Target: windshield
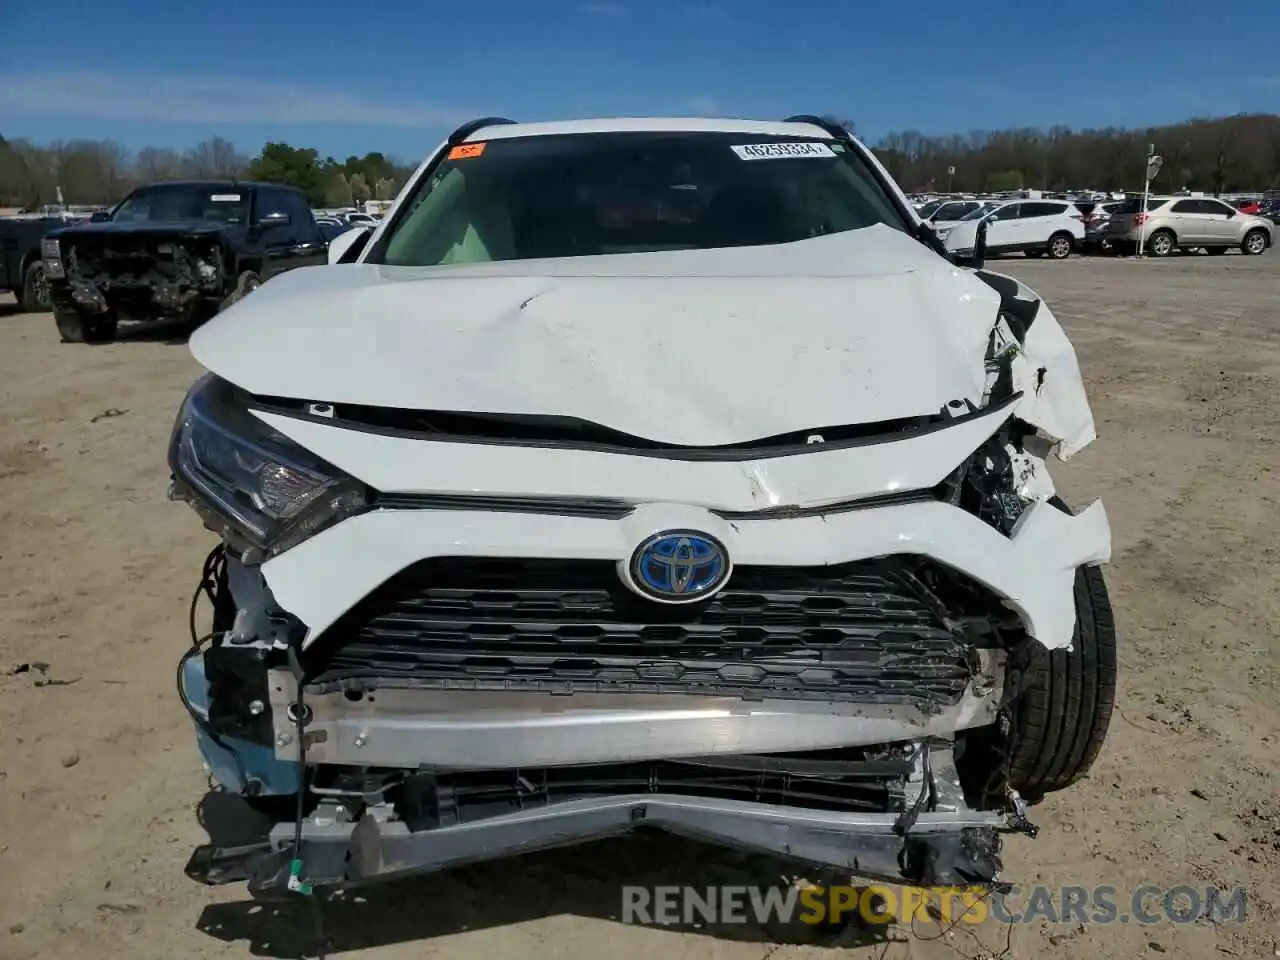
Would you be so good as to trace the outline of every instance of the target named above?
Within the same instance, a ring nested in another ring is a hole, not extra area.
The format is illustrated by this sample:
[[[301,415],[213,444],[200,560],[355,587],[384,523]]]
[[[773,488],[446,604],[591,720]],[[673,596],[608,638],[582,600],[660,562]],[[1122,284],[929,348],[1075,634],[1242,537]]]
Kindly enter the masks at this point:
[[[523,137],[457,145],[417,188],[366,261],[413,266],[777,244],[884,224],[906,231],[902,215],[855,149],[840,141],[759,136],[741,133],[630,132]]]
[[[242,191],[230,186],[173,185],[143,188],[132,193],[116,208],[111,217],[113,221],[136,222],[153,222],[195,220],[203,220],[234,224],[244,223],[247,219],[249,196],[247,191]]]
[[[940,200],[934,200],[924,204],[916,210],[921,219],[928,219],[946,201]]]

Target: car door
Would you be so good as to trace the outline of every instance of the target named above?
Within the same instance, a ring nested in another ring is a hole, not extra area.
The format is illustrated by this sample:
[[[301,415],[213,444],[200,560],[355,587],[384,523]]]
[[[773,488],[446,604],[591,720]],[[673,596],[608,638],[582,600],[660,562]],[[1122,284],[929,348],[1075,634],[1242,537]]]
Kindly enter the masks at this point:
[[[1161,220],[1167,221],[1177,236],[1179,244],[1185,246],[1195,246],[1200,243],[1211,242],[1211,232],[1208,217],[1199,198],[1185,198],[1175,202],[1160,216]]]
[[[1067,210],[1067,204],[1041,201],[1029,201],[1021,204],[1015,225],[1016,241],[1020,249],[1042,248],[1048,244],[1049,238],[1056,228],[1062,228],[1060,220]]]
[[[304,196],[299,192],[287,191],[288,205],[297,245],[294,252],[293,266],[315,266],[327,264],[327,242],[316,223]]]
[[[1206,241],[1212,245],[1223,246],[1235,245],[1240,242],[1239,227],[1243,219],[1239,212],[1227,204],[1215,199],[1203,199],[1198,202],[1202,210]]]
[[[7,226],[4,222],[0,220],[0,290],[10,289],[15,290],[19,289],[21,285],[21,280],[19,276],[19,242],[14,229]]]
[[[289,269],[295,243],[290,212],[288,208],[285,191],[268,187],[261,187],[255,192],[252,216],[252,230],[262,257],[262,277],[264,281],[274,275]]]
[[[991,213],[987,220],[987,250],[994,252],[1016,249],[1018,232],[1017,220],[1021,204],[1014,202],[1003,205]]]

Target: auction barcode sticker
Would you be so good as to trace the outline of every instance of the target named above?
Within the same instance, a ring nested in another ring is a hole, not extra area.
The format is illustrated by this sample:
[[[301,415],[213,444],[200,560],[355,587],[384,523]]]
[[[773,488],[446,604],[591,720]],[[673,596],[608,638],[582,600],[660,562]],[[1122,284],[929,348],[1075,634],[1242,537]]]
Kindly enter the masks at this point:
[[[732,145],[731,148],[740,159],[750,160],[794,158],[831,158],[837,156],[825,142],[776,142],[740,145]]]

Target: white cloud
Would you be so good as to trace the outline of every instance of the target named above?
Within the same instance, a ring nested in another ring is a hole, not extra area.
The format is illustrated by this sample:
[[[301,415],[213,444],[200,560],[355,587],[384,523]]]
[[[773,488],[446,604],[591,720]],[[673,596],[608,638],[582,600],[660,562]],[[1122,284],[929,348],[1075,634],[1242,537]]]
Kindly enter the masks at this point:
[[[0,74],[0,114],[92,118],[120,121],[219,123],[320,124],[413,127],[449,126],[483,114],[418,101],[377,99],[337,88],[322,88],[237,77],[204,77],[75,70]]]

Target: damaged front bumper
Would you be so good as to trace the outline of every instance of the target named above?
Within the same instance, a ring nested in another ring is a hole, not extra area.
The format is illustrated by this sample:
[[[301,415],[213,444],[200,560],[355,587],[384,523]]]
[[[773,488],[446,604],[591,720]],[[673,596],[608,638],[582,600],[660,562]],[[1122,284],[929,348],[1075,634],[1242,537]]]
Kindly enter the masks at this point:
[[[698,756],[690,741],[676,760],[639,759],[669,752],[661,733],[646,741],[640,705],[628,706],[618,742],[599,726],[591,739],[565,739],[561,719],[580,711],[538,703],[468,711],[445,695],[386,690],[364,697],[387,706],[364,710],[346,754],[323,751],[344,738],[338,718],[351,713],[324,696],[306,698],[299,713],[287,674],[271,670],[272,714],[285,719],[275,725],[274,749],[242,739],[224,740],[197,723],[205,764],[222,789],[255,798],[296,791],[302,781],[297,736],[304,736],[311,783],[304,819],[281,818],[250,839],[222,840],[196,850],[187,873],[208,884],[247,881],[251,893],[270,896],[293,888],[300,863],[306,882],[319,889],[347,887],[652,829],[870,879],[926,885],[983,884],[998,879],[1001,832],[1034,830],[1017,814],[968,807],[955,756],[955,729],[933,738],[909,711],[897,717],[796,715],[783,707],[752,710],[740,704],[722,710],[724,716],[774,715],[774,736],[753,741],[755,746],[791,746],[783,752],[739,752],[740,741],[707,737],[693,725],[703,748],[722,747],[728,752]],[[810,720],[843,726],[845,739],[914,738],[863,749],[798,749]],[[200,658],[190,658],[184,668],[184,693],[207,723],[208,683]],[[696,706],[671,704],[663,717],[668,723],[698,722]],[[396,706],[406,702],[442,708],[431,719],[409,718]],[[469,732],[465,742],[441,749],[443,730]],[[966,722],[987,721],[995,710],[977,710]],[[542,765],[571,754],[581,754],[573,764]],[[951,716],[937,719],[939,732],[958,721]],[[801,728],[785,736],[787,722]]]
[[[188,872],[208,884],[247,881],[251,893],[268,895],[290,889],[295,862],[302,863],[306,882],[319,888],[345,888],[652,829],[862,878],[926,886],[994,883],[1000,873],[1000,834],[1033,829],[1016,815],[967,809],[949,748],[920,743],[905,747],[900,761],[910,788],[916,791],[904,812],[856,812],[658,791],[621,792],[517,808],[474,819],[460,819],[455,801],[458,790],[447,777],[418,776],[419,821],[398,816],[383,807],[368,808],[356,818],[344,804],[323,804],[303,822],[300,839],[293,823],[279,822],[254,843],[232,848],[207,847],[197,851]],[[518,774],[512,792],[535,787],[536,771]],[[614,775],[612,767],[578,774],[605,780]],[[868,763],[866,777],[882,775],[889,763]],[[691,761],[689,768],[718,772],[711,762],[700,768]],[[776,762],[777,777],[784,777],[785,760]],[[806,774],[804,760],[796,759],[794,768]]]
[[[793,551],[792,582],[772,587],[779,568],[744,564],[700,624],[732,611],[760,631],[724,655],[691,652],[708,639],[697,623],[630,623],[588,568],[543,567],[523,586],[520,562],[454,557],[419,574],[397,554],[396,545],[447,559],[446,541],[493,551],[498,526],[515,557],[553,547],[591,556],[596,549],[583,539],[582,520],[558,518],[575,536],[519,537],[528,516],[381,509],[348,519],[259,567],[225,561],[221,643],[185,663],[184,680],[207,766],[221,788],[257,801],[295,797],[304,782],[305,817],[279,817],[266,835],[246,847],[204,847],[191,872],[206,882],[244,881],[261,894],[286,888],[296,860],[313,886],[348,886],[651,828],[882,880],[925,885],[993,882],[999,874],[999,834],[1029,827],[1013,806],[974,799],[972,772],[962,779],[970,737],[999,727],[1005,707],[1021,688],[1026,650],[1042,643],[1003,644],[989,625],[1034,626],[1048,642],[1071,634],[1071,571],[1106,551],[1106,521],[1100,505],[1074,517],[1045,503],[1031,504],[1010,537],[947,503],[913,503],[830,517],[740,521],[727,534],[741,555],[770,541],[753,524],[769,525]],[[306,596],[332,604],[343,569],[347,596],[363,597],[317,635],[278,603],[305,568],[314,586]],[[905,537],[918,552],[900,572],[882,559]],[[799,639],[788,618],[802,615],[822,636]],[[395,576],[362,569],[369,562],[403,564]],[[962,563],[968,600],[950,596]],[[559,651],[544,649],[559,616]],[[652,644],[638,654],[636,631]]]
[[[51,293],[57,306],[94,314],[115,312],[131,319],[148,319],[182,315],[204,300],[215,304],[225,298],[227,282],[222,248],[217,241],[205,236],[146,237],[108,236],[67,240],[60,253]]]

